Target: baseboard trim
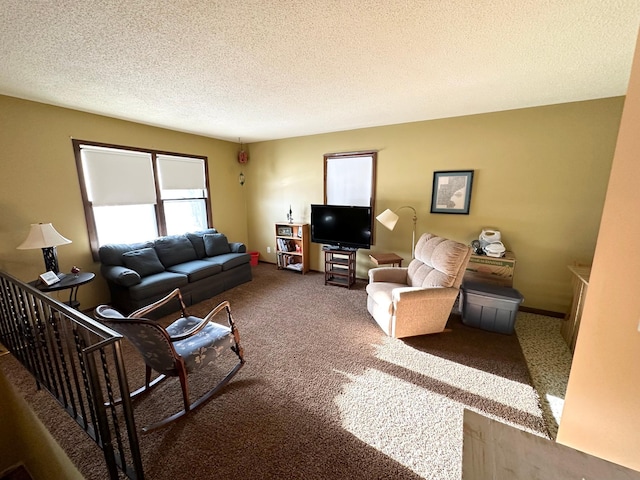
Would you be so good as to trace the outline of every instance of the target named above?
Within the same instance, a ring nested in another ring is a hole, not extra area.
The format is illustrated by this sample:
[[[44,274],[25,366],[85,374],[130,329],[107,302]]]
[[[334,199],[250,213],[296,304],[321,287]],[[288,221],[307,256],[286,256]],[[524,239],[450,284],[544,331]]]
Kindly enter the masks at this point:
[[[555,318],[566,318],[566,313],[547,310],[535,308],[524,306],[520,306],[519,310],[523,312],[530,313],[547,316]],[[276,264],[272,262],[268,261],[260,260],[260,263],[270,264],[275,266]],[[325,273],[317,270],[311,269],[308,271],[319,273]],[[368,281],[368,278],[359,278],[358,276],[357,280],[361,280]]]
[[[523,312],[530,313],[547,316],[556,318],[560,318],[564,319],[567,315],[565,313],[552,311],[541,309],[534,308],[523,306],[519,306],[519,310]]]

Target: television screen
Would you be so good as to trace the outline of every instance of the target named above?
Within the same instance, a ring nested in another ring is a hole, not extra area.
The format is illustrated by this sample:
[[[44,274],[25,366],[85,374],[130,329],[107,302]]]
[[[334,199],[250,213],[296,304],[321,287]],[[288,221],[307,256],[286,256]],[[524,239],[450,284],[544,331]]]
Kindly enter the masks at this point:
[[[311,242],[325,244],[341,248],[371,248],[371,208],[360,206],[346,206],[311,204]]]

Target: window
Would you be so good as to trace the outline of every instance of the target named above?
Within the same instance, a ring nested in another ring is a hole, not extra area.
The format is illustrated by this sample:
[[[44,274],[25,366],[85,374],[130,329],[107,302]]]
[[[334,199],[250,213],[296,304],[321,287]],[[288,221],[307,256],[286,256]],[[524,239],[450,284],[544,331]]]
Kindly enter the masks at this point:
[[[205,229],[209,225],[210,214],[207,199],[207,157],[192,156],[73,140],[73,143],[92,252],[96,260],[99,246],[110,243],[129,243],[148,240],[161,235],[169,235]]]
[[[357,152],[333,153],[324,155],[324,203],[330,205],[371,206],[372,217],[371,219],[372,245],[374,242],[373,234],[374,230],[375,195],[377,151],[362,151]]]

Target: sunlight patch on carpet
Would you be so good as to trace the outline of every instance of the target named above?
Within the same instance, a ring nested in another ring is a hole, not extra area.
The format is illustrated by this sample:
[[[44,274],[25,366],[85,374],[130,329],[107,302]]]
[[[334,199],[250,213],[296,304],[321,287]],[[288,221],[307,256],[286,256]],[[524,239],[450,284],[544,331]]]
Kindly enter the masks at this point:
[[[538,395],[533,386],[528,383],[528,377],[518,357],[483,355],[476,350],[429,352],[397,339],[382,337],[380,343],[371,345],[374,351],[373,360],[362,372],[339,372],[349,380],[342,385],[342,392],[334,400],[339,409],[342,427],[356,437],[424,478],[460,479],[464,409],[468,409],[536,435],[547,437]]]
[[[546,394],[545,396],[546,400],[549,405],[552,414],[555,420],[557,425],[559,425],[562,415],[564,404],[564,398],[560,398],[554,395]]]
[[[351,381],[344,386],[343,392],[334,399],[340,410],[343,428],[364,442],[425,478],[453,479],[460,478],[462,453],[458,448],[462,443],[462,416],[464,405],[446,398],[439,394],[375,369],[367,369],[362,375],[353,375],[342,371]]]
[[[506,405],[510,405],[523,412],[534,415],[540,415],[538,399],[531,385],[513,380],[466,365],[460,361],[453,361],[415,349],[403,343],[388,338],[382,345],[376,345],[377,351],[376,356],[380,359],[418,374],[417,381],[422,382],[422,378],[443,383],[442,389],[460,390],[479,397]]]

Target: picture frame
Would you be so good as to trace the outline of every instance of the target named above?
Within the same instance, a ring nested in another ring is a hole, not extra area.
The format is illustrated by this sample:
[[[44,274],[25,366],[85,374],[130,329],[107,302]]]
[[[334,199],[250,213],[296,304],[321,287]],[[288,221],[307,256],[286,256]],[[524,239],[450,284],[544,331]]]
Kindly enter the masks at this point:
[[[291,237],[293,236],[293,228],[288,226],[278,226],[277,231],[278,236],[282,236]]]
[[[52,271],[48,271],[38,276],[40,279],[46,286],[50,286],[60,281],[60,278]]]
[[[455,171],[434,171],[431,204],[431,213],[458,214],[469,214],[474,172],[474,170],[459,170]]]

